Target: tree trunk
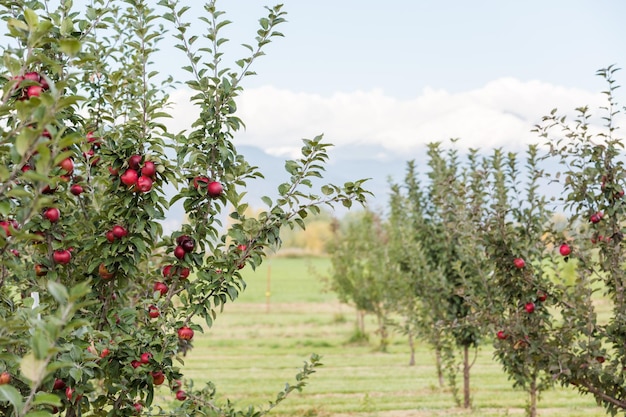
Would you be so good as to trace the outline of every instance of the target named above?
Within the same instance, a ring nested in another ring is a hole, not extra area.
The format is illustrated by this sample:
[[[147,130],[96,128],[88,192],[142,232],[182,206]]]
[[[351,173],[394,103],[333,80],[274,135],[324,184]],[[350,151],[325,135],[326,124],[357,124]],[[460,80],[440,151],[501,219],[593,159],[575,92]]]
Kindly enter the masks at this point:
[[[365,313],[361,310],[357,310],[357,327],[363,336],[365,333],[364,317]]]
[[[380,314],[377,314],[378,327],[378,331],[380,335],[380,349],[383,353],[387,351],[388,342],[388,336],[384,318],[384,316]]]
[[[415,349],[413,333],[410,329],[408,332],[408,341],[410,349],[410,355],[409,366],[414,366],[415,364]]]
[[[436,365],[439,384],[440,388],[444,388],[444,379],[442,361],[441,353],[441,349],[440,348],[436,348],[435,352],[436,356]]]
[[[465,345],[463,348],[463,378],[464,388],[463,386],[464,394],[464,408],[468,409],[471,407],[470,386],[470,369],[471,367],[469,359],[469,346]]]
[[[533,377],[531,381],[529,393],[530,397],[529,399],[530,401],[528,412],[528,416],[531,417],[536,417],[537,415],[537,394],[536,377]]]

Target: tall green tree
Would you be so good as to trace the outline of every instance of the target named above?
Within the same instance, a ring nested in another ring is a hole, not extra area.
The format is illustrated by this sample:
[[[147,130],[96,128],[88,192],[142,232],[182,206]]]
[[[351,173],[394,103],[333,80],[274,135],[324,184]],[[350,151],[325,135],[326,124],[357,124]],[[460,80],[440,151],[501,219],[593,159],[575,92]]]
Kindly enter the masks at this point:
[[[260,265],[270,247],[278,245],[280,228],[303,225],[303,218],[326,204],[363,202],[367,193],[361,188],[362,180],[313,192],[311,179],[322,177],[328,146],[320,136],[304,141],[301,158],[286,162],[287,180],[279,187],[279,195],[258,218],[246,217],[245,189],[247,180],[262,175],[237,152],[233,138],[244,123],[236,116],[236,100],[255,60],[262,56],[270,41],[282,35],[276,30],[286,19],[282,6],[271,7],[260,20],[256,38],[233,68],[224,65],[222,29],[229,23],[213,1],[205,5],[199,28],[186,22],[189,8],[176,1],[160,0],[158,10],[143,0],[98,0],[75,6],[71,0],[58,1],[0,1],[0,19],[4,25],[0,74],[0,312],[0,414],[7,416],[44,416],[62,412],[66,416],[130,416],[147,412],[181,416],[201,415],[258,416],[266,414],[293,390],[302,388],[319,363],[317,355],[305,364],[294,385],[288,385],[267,407],[238,410],[230,402],[217,399],[213,383],[199,390],[183,373],[179,364],[194,345],[194,334],[209,330],[224,304],[235,301],[245,285],[239,270]],[[170,36],[165,27],[170,27],[189,75],[185,85],[194,92],[191,101],[200,114],[188,132],[169,132],[161,121],[168,116],[168,91],[172,86],[167,76],[158,78],[152,62],[162,40]],[[166,236],[160,223],[169,207],[180,200],[190,222]],[[154,393],[160,391],[176,403],[156,405]],[[224,228],[220,221],[228,215],[238,221]]]

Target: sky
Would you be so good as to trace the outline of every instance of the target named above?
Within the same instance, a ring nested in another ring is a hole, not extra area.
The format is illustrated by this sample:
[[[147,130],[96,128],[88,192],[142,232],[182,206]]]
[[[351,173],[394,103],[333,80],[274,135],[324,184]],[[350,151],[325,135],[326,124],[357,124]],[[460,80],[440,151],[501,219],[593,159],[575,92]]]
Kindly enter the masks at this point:
[[[300,146],[300,139],[324,133],[326,140],[338,146],[339,156],[377,159],[412,158],[422,152],[426,143],[459,137],[461,146],[488,148],[496,146],[517,149],[540,140],[529,130],[553,108],[570,110],[583,105],[597,106],[602,104],[600,93],[607,85],[594,73],[611,64],[626,65],[626,27],[623,23],[626,7],[624,0],[528,0],[522,1],[480,0],[388,0],[384,2],[365,0],[284,0],[287,22],[278,28],[286,37],[276,38],[253,68],[258,74],[244,81],[244,91],[238,101],[239,113],[247,128],[236,137],[237,144],[256,146],[273,155],[292,156]],[[217,4],[232,22],[222,34],[230,40],[225,62],[241,57],[246,51],[236,45],[253,42],[258,19],[263,16],[266,3],[253,0],[221,0]],[[189,92],[182,87],[171,95],[175,102],[173,128],[185,128],[193,119],[194,112],[189,103]],[[167,46],[161,53],[178,54]],[[198,1],[192,13],[201,14]],[[617,76],[619,82],[626,74],[621,71]],[[166,70],[173,73],[177,70],[170,65]]]

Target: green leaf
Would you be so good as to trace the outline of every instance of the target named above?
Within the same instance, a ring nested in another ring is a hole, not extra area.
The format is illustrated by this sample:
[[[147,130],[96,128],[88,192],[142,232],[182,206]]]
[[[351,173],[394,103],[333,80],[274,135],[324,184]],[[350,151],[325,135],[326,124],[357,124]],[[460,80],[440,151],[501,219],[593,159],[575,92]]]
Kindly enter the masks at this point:
[[[41,380],[45,373],[46,369],[46,361],[36,359],[33,352],[30,352],[23,357],[20,364],[20,368],[22,375],[31,381],[36,382]]]
[[[38,26],[38,22],[39,20],[37,14],[32,10],[28,8],[24,10],[24,17],[26,22],[28,26],[32,29],[36,28]]]
[[[50,293],[55,299],[58,303],[62,305],[66,304],[69,297],[69,295],[66,287],[59,283],[54,281],[48,281],[47,288]]]
[[[43,404],[57,406],[55,407],[60,407],[61,403],[60,399],[57,395],[45,392],[37,392],[34,399],[33,404],[35,405],[39,405]]]
[[[16,414],[20,413],[23,407],[23,400],[21,395],[17,389],[10,385],[6,384],[0,386],[0,401],[8,401],[15,409],[17,413]]]
[[[79,40],[75,39],[63,39],[59,41],[59,46],[62,52],[68,55],[73,56],[80,52],[81,46],[81,44]]]

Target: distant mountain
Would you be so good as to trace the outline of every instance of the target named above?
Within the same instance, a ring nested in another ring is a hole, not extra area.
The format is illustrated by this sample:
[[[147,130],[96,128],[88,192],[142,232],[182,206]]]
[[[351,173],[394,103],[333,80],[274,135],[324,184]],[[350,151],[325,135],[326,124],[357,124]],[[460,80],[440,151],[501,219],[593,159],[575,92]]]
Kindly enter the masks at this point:
[[[375,209],[382,208],[388,199],[389,177],[398,182],[403,179],[406,167],[406,161],[398,158],[376,156],[384,154],[384,149],[376,147],[334,147],[329,153],[329,160],[322,181],[318,181],[319,185],[329,183],[342,185],[346,182],[369,178],[363,187],[375,194],[369,201],[369,206]],[[237,149],[251,165],[258,166],[265,178],[261,180],[250,181],[247,191],[251,198],[260,201],[261,196],[266,195],[272,198],[277,196],[277,186],[289,179],[289,175],[284,168],[286,160],[294,158],[269,155],[259,148],[250,146],[241,146]]]

